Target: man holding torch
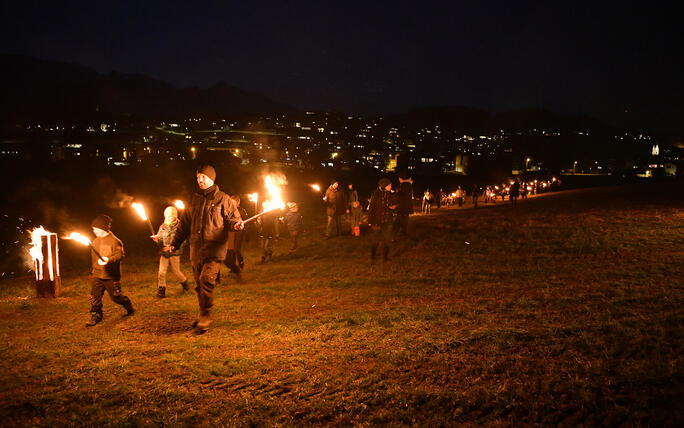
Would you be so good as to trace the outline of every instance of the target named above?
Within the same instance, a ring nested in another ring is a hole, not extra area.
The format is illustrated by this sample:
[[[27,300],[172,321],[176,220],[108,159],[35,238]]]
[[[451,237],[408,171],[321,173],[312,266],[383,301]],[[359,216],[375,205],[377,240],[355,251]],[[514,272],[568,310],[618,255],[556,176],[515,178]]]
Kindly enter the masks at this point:
[[[188,239],[190,244],[190,258],[193,269],[199,306],[199,319],[193,323],[196,333],[201,334],[206,332],[211,322],[211,310],[213,306],[213,291],[215,287],[220,267],[226,257],[228,245],[228,232],[234,230],[242,230],[245,226],[235,204],[228,195],[219,190],[218,186],[214,184],[216,173],[213,167],[209,165],[203,165],[197,169],[196,174],[198,189],[196,193],[192,195],[186,208],[182,213],[176,233],[170,245],[164,247],[164,251],[172,251],[180,246],[182,242]]]

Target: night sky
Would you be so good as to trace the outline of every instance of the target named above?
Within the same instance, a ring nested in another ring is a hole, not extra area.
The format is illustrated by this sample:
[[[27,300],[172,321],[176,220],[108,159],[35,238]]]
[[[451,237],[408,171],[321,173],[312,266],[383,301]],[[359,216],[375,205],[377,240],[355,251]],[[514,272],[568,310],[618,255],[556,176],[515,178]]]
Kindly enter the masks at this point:
[[[80,2],[4,1],[0,9],[2,46],[0,52],[64,61],[90,67],[101,72],[115,71],[144,74],[181,86],[207,87],[221,81],[303,109],[339,110],[364,114],[397,112],[428,105],[464,105],[496,111],[530,107],[545,108],[562,113],[591,115],[618,125],[684,130],[683,16],[680,9],[656,7],[654,1],[638,7],[625,2],[499,2],[315,2],[214,1],[183,2],[146,0],[133,2]]]

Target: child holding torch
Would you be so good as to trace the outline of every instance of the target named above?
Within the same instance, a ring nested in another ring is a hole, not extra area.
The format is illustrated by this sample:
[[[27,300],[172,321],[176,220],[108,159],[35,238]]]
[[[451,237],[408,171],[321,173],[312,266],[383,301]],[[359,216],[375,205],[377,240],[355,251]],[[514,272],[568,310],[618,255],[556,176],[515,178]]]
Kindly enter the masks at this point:
[[[102,299],[106,289],[112,301],[126,308],[126,315],[132,315],[134,311],[130,299],[122,293],[120,284],[121,278],[121,261],[124,257],[123,243],[111,232],[112,219],[108,215],[100,214],[91,222],[92,230],[96,237],[91,244],[92,275],[90,320],[85,326],[94,326],[102,321]]]
[[[179,224],[177,208],[173,206],[168,206],[164,211],[164,222],[159,228],[157,234],[152,238],[156,243],[162,247],[159,262],[157,297],[164,298],[166,289],[166,273],[170,264],[172,271],[178,278],[184,291],[188,291],[189,287],[187,279],[180,269],[180,257],[182,253],[182,247],[171,251],[165,251],[163,247],[170,246]]]

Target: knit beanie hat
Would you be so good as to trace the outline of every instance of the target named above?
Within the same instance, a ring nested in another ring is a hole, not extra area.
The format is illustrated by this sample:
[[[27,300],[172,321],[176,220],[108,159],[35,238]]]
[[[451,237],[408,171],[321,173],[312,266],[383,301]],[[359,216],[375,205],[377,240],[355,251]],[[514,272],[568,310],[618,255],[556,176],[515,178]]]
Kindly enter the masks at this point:
[[[380,179],[378,183],[379,187],[383,189],[392,183],[391,182],[388,178],[383,177],[383,178]]]
[[[197,170],[196,172],[199,173],[203,174],[210,178],[213,181],[215,181],[216,175],[215,169],[210,165],[206,164],[205,165],[201,165]]]
[[[91,226],[92,227],[100,229],[109,232],[111,228],[112,220],[110,217],[104,214],[100,214],[92,221]]]
[[[295,202],[287,202],[287,207],[291,210],[295,210],[293,209],[297,208],[297,203]]]

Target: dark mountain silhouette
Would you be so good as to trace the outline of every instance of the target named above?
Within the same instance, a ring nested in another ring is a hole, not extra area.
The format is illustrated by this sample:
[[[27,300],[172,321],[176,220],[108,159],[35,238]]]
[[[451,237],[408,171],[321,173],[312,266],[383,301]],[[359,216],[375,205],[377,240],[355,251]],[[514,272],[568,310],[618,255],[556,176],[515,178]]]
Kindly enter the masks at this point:
[[[3,95],[0,101],[0,112],[6,120],[15,121],[55,120],[60,119],[81,120],[96,117],[132,117],[146,119],[163,119],[184,118],[193,116],[212,117],[235,113],[267,113],[290,111],[292,107],[273,101],[262,95],[245,91],[222,82],[208,88],[178,88],[168,83],[138,74],[127,74],[115,72],[104,75],[86,67],[55,61],[47,61],[13,55],[0,55],[0,89]]]

